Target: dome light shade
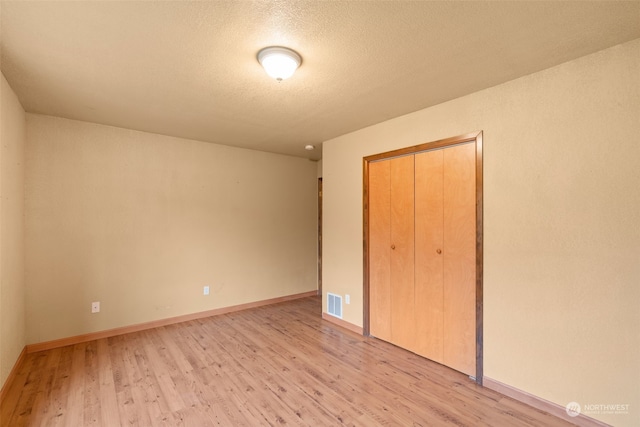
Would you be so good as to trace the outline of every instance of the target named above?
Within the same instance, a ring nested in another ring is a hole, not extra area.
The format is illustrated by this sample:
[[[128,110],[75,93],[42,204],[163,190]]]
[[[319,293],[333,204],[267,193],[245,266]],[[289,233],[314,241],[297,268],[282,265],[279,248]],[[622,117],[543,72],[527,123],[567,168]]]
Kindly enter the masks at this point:
[[[300,65],[302,60],[299,54],[290,49],[282,47],[268,47],[259,51],[257,57],[267,74],[279,81],[287,79],[293,75],[295,71]]]

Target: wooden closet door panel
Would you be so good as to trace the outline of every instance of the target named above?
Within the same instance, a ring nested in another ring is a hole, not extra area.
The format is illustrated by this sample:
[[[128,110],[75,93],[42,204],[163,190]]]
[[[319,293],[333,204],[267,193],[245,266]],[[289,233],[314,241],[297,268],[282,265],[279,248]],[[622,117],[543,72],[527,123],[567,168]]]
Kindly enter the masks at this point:
[[[390,160],[391,178],[391,261],[390,265],[391,273],[391,335],[393,343],[410,350],[415,350],[414,281],[414,155],[395,158]]]
[[[464,373],[475,376],[475,324],[476,320],[475,309],[476,228],[475,209],[475,144],[468,143],[443,150],[444,160],[444,246],[443,250],[444,274],[444,364]]]
[[[390,257],[391,253],[390,244],[391,234],[390,211],[391,204],[390,195],[390,161],[381,161],[370,163],[368,168],[369,212],[369,295],[370,331],[371,335],[387,341],[391,341],[390,292]]]
[[[416,331],[416,352],[421,355],[437,362],[443,363],[443,204],[443,150],[435,150],[415,155],[415,309]]]

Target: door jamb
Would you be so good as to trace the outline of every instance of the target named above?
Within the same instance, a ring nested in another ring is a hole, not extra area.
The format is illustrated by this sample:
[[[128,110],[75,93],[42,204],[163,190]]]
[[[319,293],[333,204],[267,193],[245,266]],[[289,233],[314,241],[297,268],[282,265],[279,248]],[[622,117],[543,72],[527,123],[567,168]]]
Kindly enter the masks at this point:
[[[370,320],[369,245],[369,190],[368,186],[369,174],[369,163],[382,160],[434,150],[471,142],[475,142],[476,154],[476,278],[476,372],[475,382],[482,386],[483,370],[483,154],[483,132],[479,131],[462,135],[368,156],[363,158],[363,259],[363,335],[370,336]]]
[[[318,232],[317,251],[318,255],[317,268],[317,293],[320,297],[322,294],[322,243],[323,223],[322,225],[323,217],[323,204],[322,200],[323,196],[323,181],[321,176],[318,180]]]

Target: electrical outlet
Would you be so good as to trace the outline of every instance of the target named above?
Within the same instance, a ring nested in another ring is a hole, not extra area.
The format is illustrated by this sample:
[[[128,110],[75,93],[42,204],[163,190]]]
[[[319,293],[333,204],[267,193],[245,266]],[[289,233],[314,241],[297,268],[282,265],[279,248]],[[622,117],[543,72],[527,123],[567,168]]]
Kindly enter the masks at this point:
[[[350,296],[351,295],[347,294],[345,296],[345,302],[346,304],[350,304]]]
[[[210,287],[208,286],[204,286],[203,291],[203,295],[209,295],[210,291]]]
[[[91,307],[91,312],[94,313],[99,313],[100,311],[100,303],[99,301],[97,302],[92,302]]]

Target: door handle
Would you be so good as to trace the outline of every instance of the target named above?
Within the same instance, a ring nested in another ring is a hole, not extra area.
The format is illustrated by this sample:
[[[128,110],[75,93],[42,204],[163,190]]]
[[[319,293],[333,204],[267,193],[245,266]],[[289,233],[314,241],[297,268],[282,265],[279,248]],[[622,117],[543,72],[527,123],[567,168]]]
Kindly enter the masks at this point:
[[[395,246],[393,243],[391,246],[392,251],[393,250],[395,250]]]

